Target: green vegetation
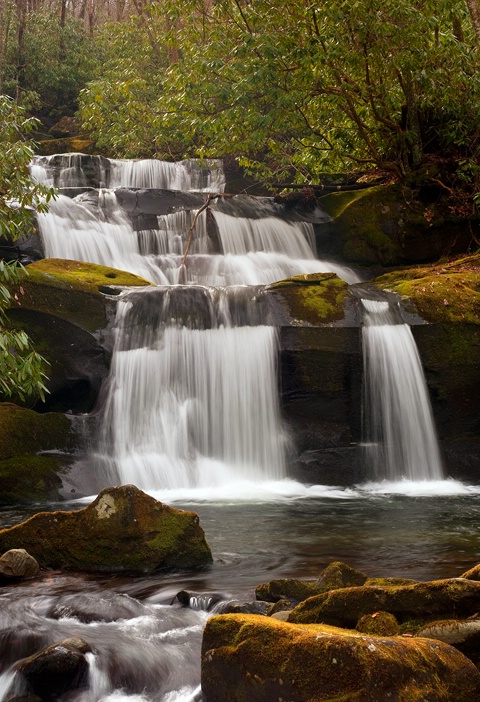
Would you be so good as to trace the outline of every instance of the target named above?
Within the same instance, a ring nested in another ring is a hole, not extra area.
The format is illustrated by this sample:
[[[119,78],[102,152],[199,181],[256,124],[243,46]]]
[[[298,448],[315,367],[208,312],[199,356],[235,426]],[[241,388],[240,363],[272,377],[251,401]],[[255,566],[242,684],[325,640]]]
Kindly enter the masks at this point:
[[[13,242],[32,229],[34,210],[43,211],[52,195],[52,191],[35,183],[29,173],[28,166],[33,154],[33,144],[24,138],[35,126],[37,121],[26,116],[24,110],[7,97],[0,95],[0,201],[0,237]],[[20,265],[0,261],[0,398],[14,398],[24,401],[28,398],[43,397],[46,390],[44,383],[46,362],[39,354],[32,350],[28,337],[23,331],[8,331],[3,325],[5,318],[5,310],[22,295],[21,279],[26,270]]]
[[[168,1],[145,6],[143,14],[117,29],[103,73],[83,90],[80,101],[82,118],[101,146],[123,155],[156,155],[165,157],[233,155],[247,169],[269,181],[293,180],[299,182],[320,179],[323,171],[380,168],[400,178],[408,178],[410,173],[424,167],[435,178],[449,174],[446,187],[468,183],[478,175],[480,80],[477,68],[477,40],[466,4],[460,0],[433,2],[363,0],[354,4],[340,0],[319,7],[306,1],[293,5],[283,0],[260,0],[254,3],[220,0],[212,4],[197,0],[184,0],[180,3]],[[127,34],[138,37],[134,45],[123,40],[121,56],[114,47]]]

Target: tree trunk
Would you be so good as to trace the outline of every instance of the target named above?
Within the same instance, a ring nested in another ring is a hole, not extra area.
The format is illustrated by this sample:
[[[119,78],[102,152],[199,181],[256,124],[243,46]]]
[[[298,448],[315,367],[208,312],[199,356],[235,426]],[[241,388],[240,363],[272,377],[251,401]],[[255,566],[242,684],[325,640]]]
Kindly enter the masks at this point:
[[[477,43],[478,43],[480,47],[480,5],[479,0],[466,0],[477,39]]]

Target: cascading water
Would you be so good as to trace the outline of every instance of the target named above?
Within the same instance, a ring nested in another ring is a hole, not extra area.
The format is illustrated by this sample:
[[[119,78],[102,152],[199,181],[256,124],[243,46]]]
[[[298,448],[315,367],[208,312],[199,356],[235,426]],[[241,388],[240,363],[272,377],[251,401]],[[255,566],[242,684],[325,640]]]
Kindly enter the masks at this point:
[[[117,201],[115,191],[103,189],[69,198],[60,195],[47,214],[39,215],[39,227],[46,256],[93,262],[128,270],[164,287],[124,293],[118,305],[115,347],[100,420],[100,435],[95,455],[104,484],[132,483],[148,491],[210,488],[242,482],[275,481],[285,476],[285,447],[288,442],[280,419],[276,372],[277,332],[267,321],[254,286],[264,285],[296,274],[332,271],[353,282],[357,276],[349,269],[316,260],[313,227],[309,222],[286,222],[271,215],[271,205],[250,197],[246,206],[252,217],[234,216],[221,210],[222,203],[213,202],[208,214],[215,219],[216,245],[209,235],[205,210],[195,220],[194,236],[184,268],[186,286],[178,286],[183,255],[196,211],[179,211],[156,217],[156,227],[134,231],[132,222]],[[101,168],[110,175],[110,183],[141,186],[165,185],[165,165],[113,162],[107,167],[104,160]],[[241,206],[230,198],[227,206],[232,211]],[[179,168],[170,163],[172,173]]]
[[[365,441],[366,463],[371,476],[375,480],[384,479],[393,481],[405,478],[411,480],[441,480],[444,476],[431,408],[421,362],[409,324],[398,323],[398,318],[387,301],[362,300],[364,316],[363,339],[365,396]]]
[[[30,169],[32,175],[37,181],[49,186],[55,186],[59,188],[80,188],[84,187],[105,188],[131,187],[136,188],[157,188],[173,190],[192,191],[223,192],[225,181],[221,161],[212,159],[207,159],[200,161],[192,159],[174,163],[153,159],[136,160],[120,159],[113,160],[97,156],[86,156],[80,153],[68,153],[49,156],[38,156],[33,159]]]
[[[157,288],[128,294],[119,302],[117,316],[117,339],[112,362],[111,377],[102,417],[102,428],[98,457],[109,483],[133,483],[145,490],[197,488],[210,488],[240,481],[276,480],[284,477],[284,446],[286,439],[281,427],[276,386],[276,329],[259,323],[255,302],[244,289],[224,291],[194,286],[174,289]],[[238,321],[234,325],[229,307],[234,307]],[[245,312],[243,321],[239,319],[239,307]]]

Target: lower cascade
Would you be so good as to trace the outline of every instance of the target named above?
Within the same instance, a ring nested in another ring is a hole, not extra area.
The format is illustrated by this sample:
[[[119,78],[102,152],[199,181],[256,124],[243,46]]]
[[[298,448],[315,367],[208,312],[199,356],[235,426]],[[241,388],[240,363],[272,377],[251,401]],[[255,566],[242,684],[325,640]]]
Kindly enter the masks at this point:
[[[154,288],[127,294],[118,305],[116,343],[112,363],[110,381],[102,414],[98,461],[102,464],[107,484],[132,483],[145,490],[211,487],[243,480],[276,480],[284,477],[286,437],[281,426],[278,398],[276,365],[277,351],[276,331],[274,327],[255,323],[255,300],[246,298],[244,289],[224,291],[193,286],[175,289]],[[229,301],[238,318],[240,307],[244,308],[245,318],[234,324],[228,305]]]
[[[384,479],[393,481],[405,478],[411,480],[442,480],[444,475],[431,408],[421,362],[409,324],[400,323],[388,302],[363,299],[364,316],[363,339],[365,397],[365,448],[367,469],[374,480]]]

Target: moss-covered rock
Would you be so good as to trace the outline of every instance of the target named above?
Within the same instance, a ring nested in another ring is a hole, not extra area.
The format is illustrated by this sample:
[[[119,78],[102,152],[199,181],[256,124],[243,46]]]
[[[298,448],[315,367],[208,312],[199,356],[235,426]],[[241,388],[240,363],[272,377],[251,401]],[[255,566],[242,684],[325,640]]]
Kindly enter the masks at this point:
[[[275,603],[284,600],[291,604],[300,602],[312,596],[326,592],[330,590],[364,584],[367,579],[366,575],[342,562],[336,561],[327,566],[316,581],[310,581],[294,579],[276,579],[260,585],[256,588],[256,599]]]
[[[330,591],[324,594],[312,597],[299,604],[291,613],[289,620],[294,623],[324,623],[336,626],[354,627],[362,616],[380,611],[385,611],[395,615],[400,623],[415,620],[428,621],[439,617],[462,616],[469,616],[477,612],[480,595],[480,583],[461,579],[446,579],[409,585],[381,587],[377,586],[353,587]]]
[[[356,630],[362,633],[381,636],[393,636],[400,633],[400,627],[396,618],[396,617],[388,612],[379,611],[374,613],[365,615],[359,619],[356,626]]]
[[[367,577],[364,573],[340,561],[334,561],[328,565],[320,575],[316,583],[316,587],[322,592],[326,592],[330,590],[348,587],[360,586],[365,584]]]
[[[480,564],[478,564],[473,567],[462,574],[460,577],[463,578],[471,580],[480,581]]]
[[[109,292],[108,286],[140,286],[151,285],[151,283],[131,273],[95,264],[59,259],[43,259],[27,266],[28,275],[22,279],[22,292],[17,301],[19,307],[61,317],[89,332],[93,332],[106,326],[107,320],[105,301],[102,291]]]
[[[383,275],[373,281],[378,288],[396,293],[412,302],[418,312],[426,321],[439,323],[448,322],[460,322],[480,325],[480,255],[471,256],[455,260],[449,263],[428,266],[400,269]]]
[[[0,532],[0,552],[13,548],[24,548],[43,565],[57,568],[74,569],[92,572],[151,572],[161,569],[198,567],[210,563],[213,558],[195,513],[172,508],[156,500],[132,485],[103,490],[90,506],[76,512],[64,512],[38,513],[25,522]]]
[[[472,240],[469,221],[453,216],[448,207],[437,197],[428,202],[420,200],[415,191],[405,185],[374,186],[363,190],[333,193],[320,197],[319,204],[333,218],[333,222],[320,228],[320,237],[330,237],[334,243],[333,253],[340,255],[343,260],[363,265],[397,265],[435,260],[442,256],[466,251]]]
[[[287,602],[291,605],[300,602],[314,595],[319,593],[314,581],[308,581],[293,579],[276,579],[260,585],[256,588],[255,592],[257,600],[275,603],[281,601],[285,601],[284,610]]]
[[[292,324],[306,324],[314,326],[334,322],[344,318],[344,305],[348,295],[348,284],[333,273],[318,273],[313,274],[298,275],[276,282],[266,287],[267,294],[274,297],[277,303],[281,305],[286,309],[287,315]]]
[[[22,503],[60,499],[59,490],[62,486],[60,475],[66,468],[69,462],[68,452],[75,448],[76,442],[69,419],[65,415],[58,413],[39,414],[29,409],[19,407],[11,403],[0,403],[0,504]],[[37,455],[48,451],[58,451],[58,455]]]
[[[472,662],[448,645],[428,639],[374,637],[322,625],[296,626],[273,619],[249,615],[221,615],[210,619],[205,628],[202,646],[202,691],[206,702],[271,702],[275,700],[294,702],[383,702],[390,699],[400,702],[477,702],[480,691],[480,674]]]
[[[68,418],[59,413],[52,413],[40,414],[32,410],[20,407],[12,403],[0,403],[0,461],[28,454],[35,454],[42,451],[62,450],[71,449],[75,446],[75,439],[71,429],[71,424]]]

